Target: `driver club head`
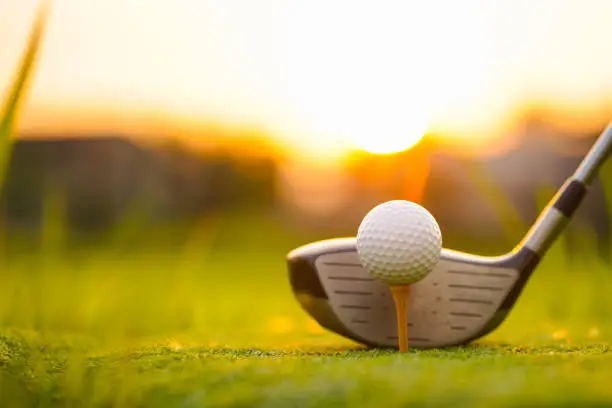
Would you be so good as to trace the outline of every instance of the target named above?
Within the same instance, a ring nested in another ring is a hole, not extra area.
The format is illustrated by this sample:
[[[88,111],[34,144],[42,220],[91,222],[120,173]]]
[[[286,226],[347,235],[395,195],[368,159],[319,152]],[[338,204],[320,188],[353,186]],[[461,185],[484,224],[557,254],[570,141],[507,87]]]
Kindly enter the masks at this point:
[[[481,257],[443,249],[439,263],[426,278],[412,285],[408,306],[408,331],[411,348],[437,348],[463,344],[487,334],[502,322],[513,305],[529,275],[539,261],[538,254],[526,249],[498,258]],[[327,329],[363,344],[374,347],[397,347],[397,327],[393,299],[388,285],[372,278],[362,266],[357,255],[355,237],[317,242],[296,249],[288,255],[289,275],[294,294],[301,305],[317,322]]]

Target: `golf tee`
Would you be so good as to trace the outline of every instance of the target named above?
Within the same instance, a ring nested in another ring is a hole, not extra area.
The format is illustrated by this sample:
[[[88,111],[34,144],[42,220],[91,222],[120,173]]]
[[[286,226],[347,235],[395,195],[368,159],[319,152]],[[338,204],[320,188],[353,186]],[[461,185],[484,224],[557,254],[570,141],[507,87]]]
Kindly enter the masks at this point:
[[[404,352],[408,351],[408,341],[407,318],[407,306],[410,289],[410,285],[402,285],[400,286],[391,286],[390,288],[394,300],[396,311],[398,330],[398,343],[400,352]]]

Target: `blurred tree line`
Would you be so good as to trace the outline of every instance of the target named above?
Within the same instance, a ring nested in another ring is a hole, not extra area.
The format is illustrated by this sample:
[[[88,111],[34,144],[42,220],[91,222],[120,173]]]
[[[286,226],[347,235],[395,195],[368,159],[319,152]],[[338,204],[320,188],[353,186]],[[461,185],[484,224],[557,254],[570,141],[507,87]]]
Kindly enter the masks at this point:
[[[60,195],[63,202],[63,216],[69,229],[82,232],[96,232],[122,220],[128,211],[146,214],[148,222],[179,221],[205,214],[240,210],[246,208],[250,210],[270,208],[275,200],[275,163],[269,159],[249,157],[240,159],[221,153],[200,154],[175,143],[154,147],[141,145],[127,138],[116,136],[99,137],[22,139],[15,143],[1,200],[4,222],[10,228],[36,230],[43,222],[45,202],[48,197]]]

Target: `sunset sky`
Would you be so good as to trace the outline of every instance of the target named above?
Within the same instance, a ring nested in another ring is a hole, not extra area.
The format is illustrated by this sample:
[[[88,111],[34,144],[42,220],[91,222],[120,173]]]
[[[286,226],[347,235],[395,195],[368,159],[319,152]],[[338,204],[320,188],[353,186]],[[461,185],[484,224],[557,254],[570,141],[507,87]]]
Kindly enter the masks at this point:
[[[281,142],[317,154],[333,154],[355,145],[375,150],[401,139],[407,148],[426,129],[451,132],[464,139],[494,138],[499,125],[508,120],[524,100],[532,98],[554,101],[567,106],[586,109],[611,99],[612,93],[612,0],[395,1],[179,0],[55,0],[37,75],[24,117],[24,128],[40,130],[113,129],[157,131],[173,124],[188,129],[209,121],[259,126],[270,131]],[[31,25],[38,0],[4,0],[0,2],[0,85],[3,90],[12,76]]]

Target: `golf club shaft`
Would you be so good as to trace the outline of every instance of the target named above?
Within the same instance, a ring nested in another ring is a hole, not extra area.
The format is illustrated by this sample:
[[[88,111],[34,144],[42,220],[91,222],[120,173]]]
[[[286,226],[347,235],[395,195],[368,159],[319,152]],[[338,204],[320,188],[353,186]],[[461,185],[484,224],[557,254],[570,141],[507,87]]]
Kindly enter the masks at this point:
[[[592,183],[599,170],[606,161],[612,152],[612,121],[601,135],[596,142],[573,175],[573,178],[580,181],[584,184],[588,186]]]
[[[612,121],[599,137],[574,173],[565,183],[541,214],[536,222],[526,235],[518,248],[525,247],[542,257],[555,240],[562,232],[571,217],[579,206],[602,165],[606,162],[612,152]]]

